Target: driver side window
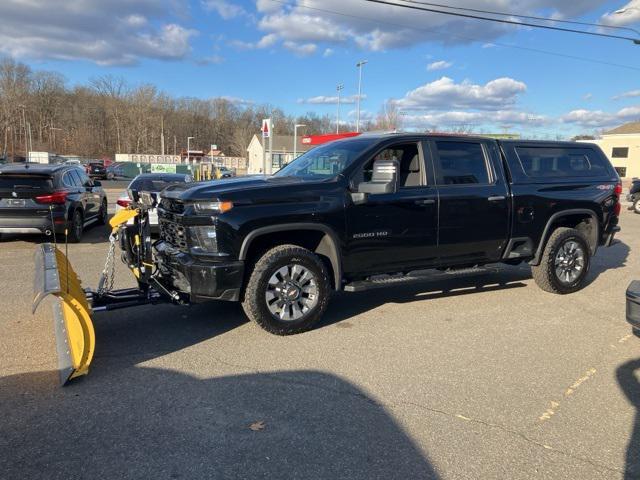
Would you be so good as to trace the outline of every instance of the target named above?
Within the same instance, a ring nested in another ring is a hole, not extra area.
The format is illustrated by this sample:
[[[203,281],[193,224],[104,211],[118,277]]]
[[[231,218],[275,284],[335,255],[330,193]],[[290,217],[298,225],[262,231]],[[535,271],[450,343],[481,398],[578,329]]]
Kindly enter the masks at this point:
[[[373,163],[377,160],[396,160],[399,164],[398,189],[417,187],[424,185],[423,164],[419,150],[418,143],[414,142],[393,145],[381,151],[366,164],[363,168],[361,181],[367,182],[371,181],[373,170]]]

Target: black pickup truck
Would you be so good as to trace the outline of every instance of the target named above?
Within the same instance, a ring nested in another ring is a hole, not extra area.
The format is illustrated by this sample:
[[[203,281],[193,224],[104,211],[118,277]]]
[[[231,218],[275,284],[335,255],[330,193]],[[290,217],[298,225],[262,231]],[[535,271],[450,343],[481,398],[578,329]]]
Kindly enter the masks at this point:
[[[159,277],[167,289],[193,303],[214,300],[241,301],[247,316],[271,333],[286,335],[310,329],[324,314],[332,290],[359,291],[423,277],[415,272],[466,269],[492,263],[530,263],[536,283],[545,291],[562,294],[578,291],[584,284],[591,258],[600,246],[609,246],[619,228],[621,181],[599,147],[585,143],[522,141],[499,141],[482,137],[409,134],[384,134],[353,137],[314,148],[269,177],[258,176],[173,186],[163,192],[159,208],[160,238],[154,245]]]

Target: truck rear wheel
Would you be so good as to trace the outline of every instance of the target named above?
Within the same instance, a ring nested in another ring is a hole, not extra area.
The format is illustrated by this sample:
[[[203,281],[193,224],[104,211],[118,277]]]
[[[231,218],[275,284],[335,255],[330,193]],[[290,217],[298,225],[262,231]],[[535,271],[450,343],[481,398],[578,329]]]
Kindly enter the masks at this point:
[[[581,232],[573,228],[560,227],[553,232],[547,242],[539,265],[532,267],[533,277],[536,283],[542,290],[553,293],[564,294],[572,293],[583,288],[590,264],[590,250],[587,240]]]
[[[267,251],[255,264],[245,291],[245,296],[242,306],[247,316],[268,332],[279,335],[291,335],[309,330],[319,321],[327,307],[330,293],[330,286],[327,268],[319,257],[308,250],[294,245],[282,245]]]

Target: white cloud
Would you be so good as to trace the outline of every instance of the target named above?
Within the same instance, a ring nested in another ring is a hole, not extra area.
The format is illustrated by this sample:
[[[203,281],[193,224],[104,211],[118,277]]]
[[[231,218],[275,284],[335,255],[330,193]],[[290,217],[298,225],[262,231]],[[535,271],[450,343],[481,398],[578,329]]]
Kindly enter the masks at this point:
[[[223,63],[226,59],[219,55],[215,54],[210,56],[202,58],[195,62],[199,65],[204,65],[219,64]]]
[[[227,0],[203,0],[202,3],[203,6],[206,10],[215,11],[224,19],[226,20],[240,16],[246,14],[246,12],[243,7]]]
[[[368,3],[365,8],[360,0],[292,0],[285,5],[269,0],[257,0],[258,26],[263,31],[276,34],[283,41],[319,43],[349,44],[368,50],[378,51],[415,45],[428,41],[434,41],[448,44],[480,42],[487,47],[492,46],[491,41],[506,33],[514,31],[514,27],[475,20],[418,11],[397,6]],[[507,11],[511,10],[519,14],[553,13],[554,17],[563,18],[581,16],[601,6],[601,0],[581,0],[573,2],[552,2],[548,0],[520,0],[516,4],[502,0],[459,0],[456,6]]]
[[[640,105],[621,109],[616,112],[607,112],[600,110],[594,110],[580,109],[574,110],[560,117],[560,121],[564,123],[574,124],[584,128],[598,128],[613,127],[625,122],[637,120],[640,116]]]
[[[427,70],[430,71],[442,70],[450,68],[453,65],[452,62],[441,60],[439,61],[432,62],[427,65]]]
[[[320,104],[333,105],[337,104],[338,100],[338,96],[316,96],[305,99],[298,99],[297,103],[302,104],[314,104],[318,105]],[[352,95],[350,96],[340,96],[340,104],[355,104],[357,99],[357,95]],[[364,100],[367,96],[362,94],[361,98]]]
[[[257,48],[268,48],[274,45],[277,41],[277,35],[273,34],[270,34],[263,36],[260,40],[256,45]]]
[[[592,99],[593,98],[593,94],[592,93],[588,93],[584,95],[583,95],[582,99],[586,101],[588,101]]]
[[[286,41],[282,44],[286,49],[294,53],[299,56],[307,56],[311,55],[315,53],[317,49],[317,45],[312,43],[301,44],[291,41]]]
[[[451,78],[443,77],[408,92],[403,98],[397,101],[401,108],[417,110],[422,109],[453,109],[457,108],[490,109],[503,108],[515,103],[518,95],[526,91],[526,84],[508,77],[499,78],[488,82],[484,85],[473,84],[469,81],[464,81],[456,84]]]
[[[489,125],[495,125],[495,126],[507,124],[525,126],[529,128],[542,126],[552,122],[548,117],[515,110],[500,110],[488,112],[468,111],[447,111],[424,114],[409,114],[403,116],[403,123],[408,127],[412,127],[423,128],[428,127],[432,128],[436,127],[447,128],[465,125],[474,127],[474,130]]]
[[[626,98],[631,98],[640,97],[640,90],[631,90],[615,96],[613,98],[614,100]]]
[[[324,51],[323,56],[324,57],[326,58],[332,56],[334,54],[334,50],[330,48],[326,48]]]
[[[601,17],[600,21],[603,25],[622,26],[629,25],[635,23],[640,22],[640,0],[633,0],[625,5],[611,12],[608,12]]]
[[[79,2],[60,0],[1,0],[0,5],[0,16],[2,23],[0,30],[0,54],[29,59],[86,60],[103,65],[120,65],[135,64],[143,58],[150,58],[166,60],[176,60],[186,58],[191,52],[190,39],[198,33],[172,21],[179,0],[140,0],[133,2],[126,0],[83,0]]]
[[[233,104],[242,106],[251,105],[255,103],[254,101],[246,99],[240,97],[230,96],[221,96],[223,97],[218,97],[222,100],[224,100]]]

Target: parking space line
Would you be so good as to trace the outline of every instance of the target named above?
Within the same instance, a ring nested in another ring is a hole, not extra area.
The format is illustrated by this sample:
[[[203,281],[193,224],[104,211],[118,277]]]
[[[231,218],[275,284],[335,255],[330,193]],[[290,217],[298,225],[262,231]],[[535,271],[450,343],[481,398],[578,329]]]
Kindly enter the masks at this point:
[[[574,382],[564,391],[563,398],[567,398],[575,393],[577,389],[592,377],[594,376],[597,371],[595,368],[589,368],[584,375],[579,378]],[[551,419],[556,413],[560,406],[561,402],[560,400],[552,400],[549,407],[545,411],[538,419],[541,422]]]

